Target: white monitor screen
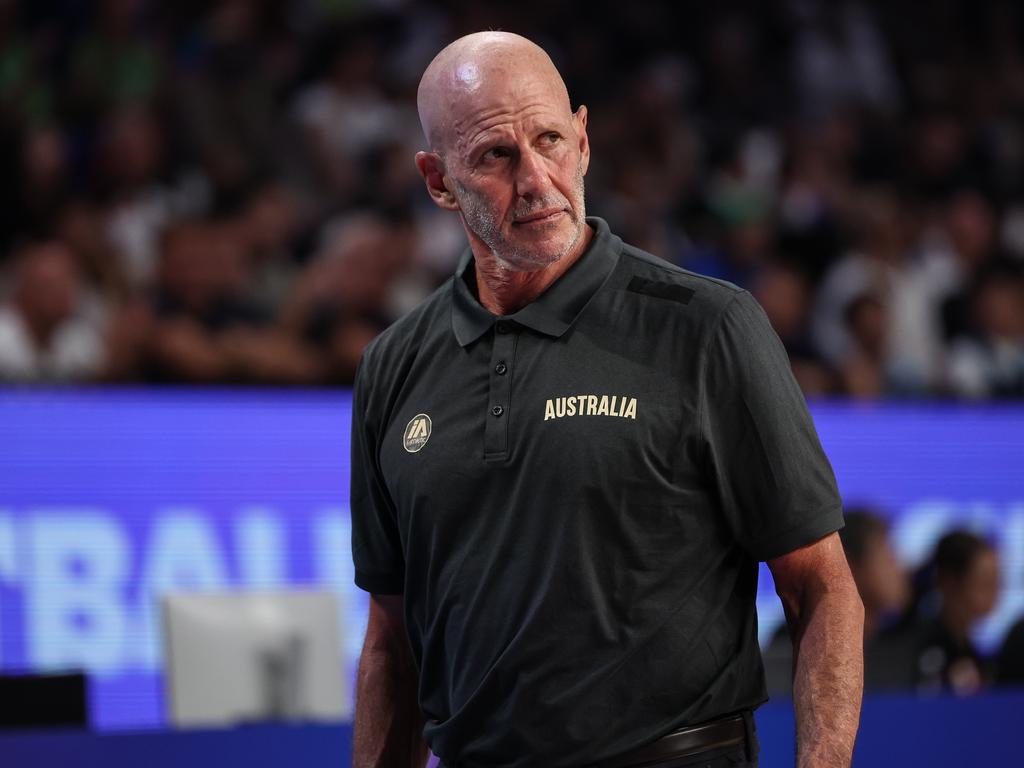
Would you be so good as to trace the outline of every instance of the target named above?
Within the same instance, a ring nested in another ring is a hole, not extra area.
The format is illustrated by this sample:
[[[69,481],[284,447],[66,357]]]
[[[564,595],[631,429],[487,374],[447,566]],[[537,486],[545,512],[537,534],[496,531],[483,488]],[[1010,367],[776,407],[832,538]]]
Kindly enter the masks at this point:
[[[178,593],[163,597],[165,652],[170,722],[179,727],[213,727],[263,721],[341,721],[348,710],[343,676],[336,596],[328,592],[286,591],[280,592]]]

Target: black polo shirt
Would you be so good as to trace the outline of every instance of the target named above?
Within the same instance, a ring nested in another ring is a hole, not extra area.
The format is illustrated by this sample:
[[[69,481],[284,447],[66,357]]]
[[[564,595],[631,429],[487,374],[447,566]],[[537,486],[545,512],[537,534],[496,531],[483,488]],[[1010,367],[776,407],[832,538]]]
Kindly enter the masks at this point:
[[[468,251],[453,279],[369,346],[358,373],[353,410],[352,515],[356,584],[373,593],[404,593],[409,640],[420,669],[419,702],[428,720],[424,737],[438,756],[460,766],[581,766],[642,745],[677,727],[758,705],[767,698],[755,627],[756,562],[791,551],[841,527],[841,506],[832,472],[780,343],[752,296],[728,283],[695,275],[622,243],[599,218],[591,220],[596,235],[586,253],[544,294],[510,317],[493,317],[475,298],[473,261]]]

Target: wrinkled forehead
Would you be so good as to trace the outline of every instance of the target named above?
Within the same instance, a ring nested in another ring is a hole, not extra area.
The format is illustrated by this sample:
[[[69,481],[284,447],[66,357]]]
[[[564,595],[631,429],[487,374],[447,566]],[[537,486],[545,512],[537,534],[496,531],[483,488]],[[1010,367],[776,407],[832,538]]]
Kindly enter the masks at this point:
[[[475,116],[504,111],[512,111],[531,104],[568,116],[571,110],[565,86],[557,70],[545,52],[531,43],[512,38],[511,42],[502,38],[495,40],[493,35],[478,35],[457,41],[439,54],[427,69],[421,82],[417,100],[423,127],[433,148],[441,149],[450,144],[452,129],[458,124],[462,130]]]
[[[445,120],[447,142],[469,140],[473,133],[501,123],[536,118],[569,120],[572,112],[565,86],[554,70],[548,71],[529,67],[519,68],[512,66],[488,66],[473,62],[467,62],[454,69],[447,93]]]

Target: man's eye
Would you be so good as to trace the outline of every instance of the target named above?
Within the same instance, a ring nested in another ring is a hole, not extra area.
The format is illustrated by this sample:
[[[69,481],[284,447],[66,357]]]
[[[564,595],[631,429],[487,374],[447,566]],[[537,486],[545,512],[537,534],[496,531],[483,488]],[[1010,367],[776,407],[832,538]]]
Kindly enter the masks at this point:
[[[549,144],[554,144],[561,140],[561,135],[555,132],[550,132],[543,135],[542,139],[544,143]]]
[[[483,155],[483,160],[488,160],[503,159],[508,157],[511,153],[504,147],[494,147],[487,150]]]

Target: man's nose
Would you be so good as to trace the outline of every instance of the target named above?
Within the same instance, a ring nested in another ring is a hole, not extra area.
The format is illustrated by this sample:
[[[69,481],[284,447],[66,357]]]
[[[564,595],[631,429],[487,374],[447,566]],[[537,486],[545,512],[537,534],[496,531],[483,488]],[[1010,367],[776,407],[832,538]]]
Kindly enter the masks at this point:
[[[532,149],[526,149],[520,153],[519,160],[516,170],[515,183],[517,196],[527,198],[543,198],[551,187],[551,182],[544,159]]]

